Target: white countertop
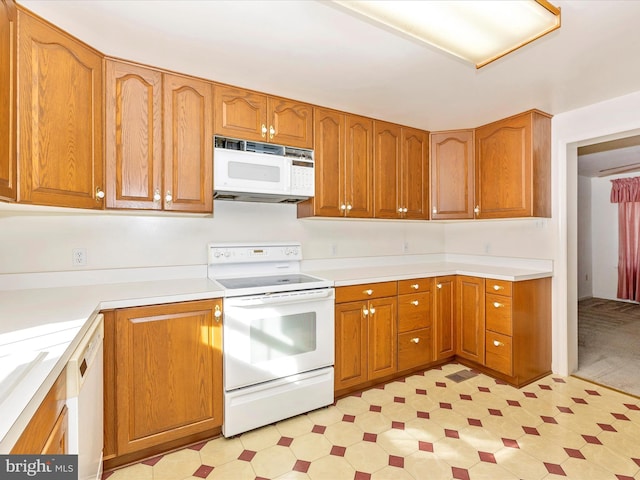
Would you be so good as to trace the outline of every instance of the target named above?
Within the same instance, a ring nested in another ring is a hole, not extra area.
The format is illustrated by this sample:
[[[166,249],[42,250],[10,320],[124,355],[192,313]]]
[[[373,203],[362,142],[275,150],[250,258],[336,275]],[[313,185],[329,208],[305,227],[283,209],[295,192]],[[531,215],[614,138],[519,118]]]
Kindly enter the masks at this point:
[[[0,454],[8,453],[55,381],[92,323],[99,311],[103,310],[136,306],[178,302],[221,297],[223,292],[217,284],[204,277],[176,279],[13,290],[0,290],[0,412]]]
[[[131,269],[125,272],[97,271],[0,275],[0,412],[0,454],[8,453],[48,392],[99,312],[103,310],[222,297],[223,289],[206,277],[206,266]],[[303,272],[333,281],[336,286],[458,274],[513,281],[519,281],[553,276],[552,261],[475,256],[434,254],[384,257],[343,258],[303,261]],[[28,288],[34,285],[48,288]]]

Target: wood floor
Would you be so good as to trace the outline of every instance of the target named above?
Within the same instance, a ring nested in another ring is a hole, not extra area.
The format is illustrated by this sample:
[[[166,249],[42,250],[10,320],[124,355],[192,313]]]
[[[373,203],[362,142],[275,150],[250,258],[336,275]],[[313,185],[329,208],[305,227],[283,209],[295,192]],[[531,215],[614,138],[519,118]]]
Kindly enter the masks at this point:
[[[635,395],[640,397],[640,304],[595,298],[588,298],[578,302],[578,355],[579,367],[575,375]]]

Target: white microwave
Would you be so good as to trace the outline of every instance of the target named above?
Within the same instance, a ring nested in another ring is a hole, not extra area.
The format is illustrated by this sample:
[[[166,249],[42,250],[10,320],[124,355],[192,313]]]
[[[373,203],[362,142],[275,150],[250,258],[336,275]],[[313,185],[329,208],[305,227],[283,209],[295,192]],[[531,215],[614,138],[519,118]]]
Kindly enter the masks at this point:
[[[265,143],[248,141],[216,136],[214,140],[214,198],[221,200],[254,201],[274,203],[297,203],[313,196],[315,189],[314,159],[312,150],[297,148]]]

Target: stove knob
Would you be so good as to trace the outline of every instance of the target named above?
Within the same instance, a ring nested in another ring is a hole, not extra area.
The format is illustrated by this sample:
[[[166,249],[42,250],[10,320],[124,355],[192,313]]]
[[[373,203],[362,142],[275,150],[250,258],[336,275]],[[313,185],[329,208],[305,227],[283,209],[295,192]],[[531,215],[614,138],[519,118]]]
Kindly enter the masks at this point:
[[[298,248],[294,248],[293,250],[292,248],[292,254],[297,256],[299,252],[299,249]]]
[[[231,255],[229,251],[228,250],[224,252],[224,256],[228,258]]]
[[[214,251],[214,256],[215,258],[219,258],[222,254],[219,250],[215,250],[217,251]]]

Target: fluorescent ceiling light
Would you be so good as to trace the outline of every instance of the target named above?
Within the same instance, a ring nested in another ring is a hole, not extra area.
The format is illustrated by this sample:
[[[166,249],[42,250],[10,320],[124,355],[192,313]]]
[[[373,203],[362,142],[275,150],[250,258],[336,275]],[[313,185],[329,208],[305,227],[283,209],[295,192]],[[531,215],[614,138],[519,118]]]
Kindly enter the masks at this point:
[[[417,1],[351,0],[333,0],[338,5],[425,42],[475,64],[479,68],[560,27],[560,9],[543,0],[488,1],[426,0]]]

